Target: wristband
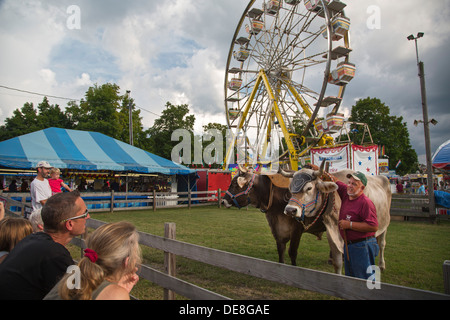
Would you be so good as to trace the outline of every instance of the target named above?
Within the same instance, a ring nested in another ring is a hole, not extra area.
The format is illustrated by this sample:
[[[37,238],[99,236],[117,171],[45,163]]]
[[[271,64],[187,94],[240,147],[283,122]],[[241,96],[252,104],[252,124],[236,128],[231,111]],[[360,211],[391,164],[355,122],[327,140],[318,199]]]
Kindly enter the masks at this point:
[[[350,229],[352,229],[352,221],[350,221]]]

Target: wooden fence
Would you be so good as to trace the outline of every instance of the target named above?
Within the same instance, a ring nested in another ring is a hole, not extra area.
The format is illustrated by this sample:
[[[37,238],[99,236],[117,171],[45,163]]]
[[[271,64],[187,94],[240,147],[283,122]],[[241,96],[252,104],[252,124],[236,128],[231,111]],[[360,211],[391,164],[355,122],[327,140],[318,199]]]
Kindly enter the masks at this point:
[[[175,256],[180,256],[218,267],[301,289],[307,290],[346,299],[405,299],[409,300],[416,299],[441,299],[450,300],[450,260],[443,263],[445,294],[377,282],[363,280],[325,272],[312,270],[249,257],[174,240],[169,237],[174,235],[174,226],[166,226],[166,236],[162,237],[140,232],[140,244],[164,251],[166,256],[165,260],[167,273],[162,272],[143,264],[140,271],[140,277],[148,280],[166,289],[165,297],[168,299],[173,298],[173,292],[194,300],[221,300],[229,298],[174,277],[176,273],[175,266]],[[7,213],[15,214],[9,210],[10,205],[26,207],[26,203],[6,198],[7,202]],[[90,219],[87,222],[88,227],[96,229],[106,222]],[[84,238],[74,238],[71,243],[85,249]]]
[[[135,210],[147,210],[151,209],[155,211],[159,208],[178,208],[185,207],[190,208],[194,206],[201,206],[214,204],[221,205],[221,201],[224,191],[220,190],[208,191],[167,192],[138,193],[112,192],[83,192],[81,195],[85,202],[90,212],[95,212]],[[23,216],[26,213],[31,213],[30,204],[31,199],[29,193],[2,193],[0,197],[12,211]]]
[[[444,209],[444,214],[439,214],[443,208],[436,207],[436,211],[438,212],[432,213],[429,212],[429,203],[428,196],[424,195],[414,194],[402,194],[394,193],[392,196],[391,208],[390,212],[391,216],[402,216],[406,218],[410,217],[425,218],[429,218],[433,222],[437,220],[450,220],[449,210]]]
[[[297,288],[346,299],[364,300],[369,299],[400,299],[413,300],[417,299],[442,300],[450,300],[450,295],[433,292],[383,283],[363,280],[335,274],[287,265],[204,247],[175,240],[168,237],[174,230],[174,224],[166,224],[165,229],[166,236],[162,237],[140,232],[140,244],[164,251],[166,255],[170,254],[187,258],[207,264]],[[140,276],[166,289],[177,293],[189,299],[200,300],[221,300],[229,298],[194,285],[175,277],[175,259],[165,258],[165,269],[168,270],[167,274],[147,266],[143,265],[140,272]],[[443,266],[445,286],[447,289],[450,285],[450,261],[446,261]],[[95,228],[101,226],[104,222],[88,219],[88,227]],[[76,238],[72,242],[84,249],[84,239]]]

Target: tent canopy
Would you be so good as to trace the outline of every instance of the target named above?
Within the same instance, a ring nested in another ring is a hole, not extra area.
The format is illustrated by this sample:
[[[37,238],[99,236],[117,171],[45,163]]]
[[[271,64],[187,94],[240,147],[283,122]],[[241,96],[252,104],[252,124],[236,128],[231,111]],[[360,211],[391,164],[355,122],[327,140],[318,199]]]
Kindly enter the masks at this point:
[[[450,170],[450,140],[448,140],[440,146],[435,153],[432,159],[432,163],[435,168],[437,168],[445,170]]]
[[[195,172],[188,168],[100,133],[56,128],[49,128],[0,142],[0,166],[17,169],[31,169],[36,167],[38,162],[44,160],[49,162],[52,166],[63,169],[94,171],[108,170],[122,172],[151,173],[159,173],[169,175],[179,174],[184,175]]]

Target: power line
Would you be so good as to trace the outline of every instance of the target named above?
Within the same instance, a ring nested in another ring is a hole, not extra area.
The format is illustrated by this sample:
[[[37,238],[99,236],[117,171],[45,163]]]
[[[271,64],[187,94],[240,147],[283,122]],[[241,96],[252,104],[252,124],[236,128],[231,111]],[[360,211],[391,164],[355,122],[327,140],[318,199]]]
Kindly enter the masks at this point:
[[[79,99],[75,99],[50,95],[34,92],[33,92],[26,90],[8,87],[9,86],[0,85],[0,87],[6,89],[24,93],[31,94],[35,95],[48,97],[58,99],[73,101],[82,101]],[[152,114],[156,116],[160,117],[160,115],[156,113],[145,109],[141,107],[135,105],[135,107],[139,109]]]
[[[135,107],[141,110],[145,111],[154,115],[160,117],[160,115],[148,110],[144,109],[143,108],[136,105],[135,106]]]
[[[79,99],[75,99],[63,97],[61,97],[50,95],[33,92],[25,90],[14,88],[9,87],[2,85],[0,85],[1,88],[5,88],[6,89],[20,92],[30,94],[42,96],[58,99],[73,101],[80,101]]]

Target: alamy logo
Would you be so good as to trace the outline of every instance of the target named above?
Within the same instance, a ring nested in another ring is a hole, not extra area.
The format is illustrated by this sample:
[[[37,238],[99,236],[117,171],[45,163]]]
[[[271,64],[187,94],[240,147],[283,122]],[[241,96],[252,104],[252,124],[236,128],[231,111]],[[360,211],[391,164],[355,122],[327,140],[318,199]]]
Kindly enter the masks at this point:
[[[68,289],[72,290],[75,289],[79,290],[81,287],[81,277],[80,279],[81,272],[78,266],[74,265],[70,265],[67,269],[66,273],[70,274],[70,275],[66,281],[66,286],[67,284]]]
[[[66,24],[67,28],[71,30],[77,30],[81,29],[81,11],[79,6],[75,5],[72,5],[67,8],[66,13],[70,15],[67,19]]]
[[[367,14],[369,14],[370,15],[366,22],[367,28],[371,30],[377,29],[381,29],[381,11],[380,7],[375,5],[372,5],[367,8]]]
[[[190,131],[183,129],[177,129],[172,133],[171,140],[180,142],[171,150],[171,160],[176,163],[187,165],[190,164],[223,164],[226,160],[227,164],[238,164],[248,163],[254,165],[263,162],[271,164],[273,170],[278,170],[279,150],[279,146],[275,141],[278,141],[275,130],[271,130],[270,141],[275,142],[268,147],[270,143],[263,146],[260,141],[252,142],[251,136],[249,137],[242,131],[235,134],[230,130],[226,130],[226,136],[223,138],[222,131],[215,129],[210,129],[201,137],[194,137]],[[203,150],[203,142],[210,142]],[[224,143],[226,147],[226,154],[224,154]]]
[[[367,267],[366,273],[370,275],[366,283],[368,289],[371,290],[375,289],[380,291],[381,287],[381,270],[378,266],[374,265]]]

